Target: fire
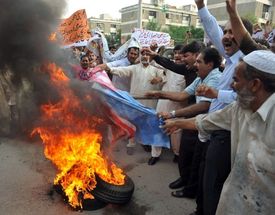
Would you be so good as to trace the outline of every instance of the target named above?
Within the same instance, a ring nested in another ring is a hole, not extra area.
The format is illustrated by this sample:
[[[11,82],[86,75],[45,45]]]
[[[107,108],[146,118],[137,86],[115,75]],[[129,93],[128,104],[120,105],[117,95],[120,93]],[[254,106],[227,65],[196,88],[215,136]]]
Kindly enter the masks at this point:
[[[52,161],[57,167],[59,171],[53,183],[62,186],[64,192],[68,198],[68,201],[72,207],[82,207],[82,198],[78,198],[81,196],[85,199],[89,198],[91,199],[95,198],[89,192],[96,187],[96,182],[95,175],[97,175],[106,182],[117,185],[123,185],[125,176],[120,168],[119,168],[107,158],[101,150],[102,136],[95,128],[102,120],[92,115],[80,105],[80,101],[69,88],[69,80],[64,73],[62,69],[53,64],[48,64],[46,70],[50,75],[52,85],[57,88],[61,96],[61,100],[54,104],[45,104],[41,106],[42,113],[41,126],[35,128],[31,134],[39,134],[45,146],[44,152],[46,157]],[[92,102],[90,96],[85,96],[85,98]]]
[[[48,38],[50,41],[57,41],[57,33],[55,32],[53,33],[51,33]]]

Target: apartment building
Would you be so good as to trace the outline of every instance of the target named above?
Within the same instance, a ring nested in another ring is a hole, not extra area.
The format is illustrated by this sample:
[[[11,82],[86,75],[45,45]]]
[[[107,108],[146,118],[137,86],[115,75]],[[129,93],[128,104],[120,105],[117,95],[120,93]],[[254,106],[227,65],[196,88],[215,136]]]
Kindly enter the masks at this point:
[[[120,11],[121,13],[121,33],[122,41],[125,41],[131,34],[134,28],[139,28],[137,27],[145,28],[150,20],[155,20],[162,29],[168,28],[169,25],[178,26],[188,26],[201,27],[200,22],[198,18],[196,7],[191,5],[187,6],[178,7],[165,4],[163,0],[151,0],[151,3],[142,3],[122,8]],[[138,12],[141,11],[141,14]]]
[[[253,15],[257,17],[258,19],[258,23],[266,23],[268,19],[269,20],[273,23],[275,23],[275,0],[238,0],[237,3],[237,7],[239,12],[241,16]],[[209,11],[215,16],[217,20],[220,25],[224,25],[228,19],[225,0],[208,0],[207,3]]]
[[[112,17],[110,15],[106,14],[102,14],[98,17],[100,18],[96,18],[92,17],[88,18],[89,25],[90,29],[94,29],[97,28],[103,33],[106,35],[113,35],[117,34],[119,30],[121,27],[121,21],[119,20],[112,19]]]

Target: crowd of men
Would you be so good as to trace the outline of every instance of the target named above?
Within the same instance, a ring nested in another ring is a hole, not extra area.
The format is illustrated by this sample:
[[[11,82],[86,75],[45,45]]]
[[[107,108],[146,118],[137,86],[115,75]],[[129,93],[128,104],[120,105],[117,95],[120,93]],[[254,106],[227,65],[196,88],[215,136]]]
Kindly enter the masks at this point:
[[[209,12],[203,0],[195,0],[204,30],[211,42],[211,47],[206,47],[202,42],[192,41],[185,45],[176,45],[174,49],[174,59],[168,59],[160,55],[157,51],[158,45],[154,43],[149,47],[129,46],[126,58],[103,64],[96,65],[109,73],[115,87],[129,92],[134,95],[141,95],[145,97],[139,100],[143,105],[156,109],[160,118],[165,120],[163,128],[170,136],[170,140],[174,155],[174,161],[178,163],[179,173],[179,178],[169,184],[170,188],[174,190],[171,195],[178,198],[196,198],[197,207],[193,214],[205,215],[224,214],[271,214],[274,210],[275,192],[274,188],[275,182],[274,136],[275,98],[275,56],[274,51],[275,35],[270,42],[260,40],[253,33],[253,25],[247,20],[240,17],[236,8],[236,0],[226,0],[226,6],[230,19],[222,29],[217,23],[216,19]],[[159,161],[163,147],[151,146],[151,157],[147,163],[152,166]],[[130,155],[134,153],[135,140],[130,138],[126,151]],[[85,61],[93,60],[88,56],[83,56],[81,60],[82,69],[88,69],[90,64]],[[83,80],[88,80],[85,76],[81,76],[78,69],[78,77]]]
[[[158,51],[158,45],[154,43],[149,47],[141,47],[137,44],[129,44],[126,57],[115,61],[105,63],[90,50],[73,48],[74,62],[72,62],[72,76],[80,80],[89,81],[93,68],[97,67],[107,72],[114,86],[121,90],[127,91],[133,95],[144,95],[139,100],[144,106],[156,109],[160,118],[165,120],[162,128],[170,137],[171,146],[174,154],[174,162],[178,163],[179,177],[168,185],[172,189],[171,196],[178,198],[195,198],[197,206],[192,215],[233,214],[261,214],[270,215],[275,211],[275,140],[275,53],[275,35],[267,43],[256,39],[252,24],[248,20],[241,18],[236,8],[236,0],[226,0],[226,7],[230,19],[222,29],[206,7],[204,0],[195,0],[202,25],[211,43],[211,47],[207,47],[201,41],[192,41],[185,45],[175,45],[173,59],[164,58]],[[162,147],[153,146],[144,148],[151,151],[151,155],[147,165],[155,165],[161,157]],[[132,155],[136,144],[134,139],[130,139],[127,145],[127,154]],[[8,95],[8,104],[13,111],[15,104],[11,91]],[[113,54],[116,47],[110,47]],[[3,76],[0,80],[3,86]]]

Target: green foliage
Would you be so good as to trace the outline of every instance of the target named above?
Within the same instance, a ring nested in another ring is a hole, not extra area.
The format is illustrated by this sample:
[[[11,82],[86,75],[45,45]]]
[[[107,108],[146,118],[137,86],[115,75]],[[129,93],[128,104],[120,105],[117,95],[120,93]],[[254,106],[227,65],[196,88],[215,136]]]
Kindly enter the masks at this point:
[[[115,34],[105,35],[107,41],[109,45],[111,45],[120,46],[121,44],[121,29],[118,29],[117,33]]]
[[[203,29],[199,28],[196,28],[192,26],[191,27],[183,26],[178,27],[176,26],[169,26],[168,30],[166,32],[170,34],[172,40],[173,39],[175,42],[175,44],[181,43],[187,43],[191,40],[203,40],[204,34],[204,33]],[[191,34],[189,33],[187,32],[191,32]]]
[[[246,14],[246,15],[242,17],[248,20],[253,24],[254,24],[258,23],[258,19],[254,14],[248,13],[250,14]]]
[[[147,30],[156,31],[160,31],[161,30],[161,26],[157,23],[156,19],[152,19],[151,21],[150,19],[145,28]]]

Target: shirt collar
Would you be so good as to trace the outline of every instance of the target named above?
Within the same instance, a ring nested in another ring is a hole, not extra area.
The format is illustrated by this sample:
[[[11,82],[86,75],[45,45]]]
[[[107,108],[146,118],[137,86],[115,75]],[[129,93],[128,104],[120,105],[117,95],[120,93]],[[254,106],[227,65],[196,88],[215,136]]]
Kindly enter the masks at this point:
[[[261,106],[257,111],[257,112],[261,117],[263,121],[266,121],[268,117],[268,115],[272,108],[274,107],[275,103],[275,93],[273,93]]]
[[[244,55],[240,50],[236,52],[236,53],[229,57],[228,55],[226,59],[228,64],[229,63],[235,64],[239,62],[240,58],[244,56]]]

